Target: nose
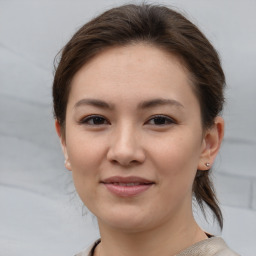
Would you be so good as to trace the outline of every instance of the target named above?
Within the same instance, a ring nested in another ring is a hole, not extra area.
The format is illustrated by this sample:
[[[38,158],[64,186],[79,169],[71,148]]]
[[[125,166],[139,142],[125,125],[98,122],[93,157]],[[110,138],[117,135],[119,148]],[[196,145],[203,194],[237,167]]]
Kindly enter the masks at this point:
[[[124,125],[123,127],[119,127],[119,129],[115,129],[110,137],[110,146],[107,155],[107,159],[113,163],[128,167],[129,166],[143,163],[145,160],[145,154],[141,141],[142,139],[139,133],[134,129],[130,126]]]

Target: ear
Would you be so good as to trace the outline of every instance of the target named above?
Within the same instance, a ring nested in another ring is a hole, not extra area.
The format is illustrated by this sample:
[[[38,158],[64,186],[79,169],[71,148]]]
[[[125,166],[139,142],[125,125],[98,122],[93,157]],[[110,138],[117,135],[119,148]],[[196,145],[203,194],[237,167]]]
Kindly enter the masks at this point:
[[[224,135],[224,121],[222,117],[218,116],[215,119],[214,124],[208,129],[205,132],[202,144],[202,151],[200,156],[200,160],[198,166],[198,170],[207,170],[212,166],[215,159],[220,148]]]
[[[67,168],[70,172],[71,170],[71,164],[70,164],[68,155],[67,150],[65,138],[62,131],[61,130],[61,126],[57,120],[55,120],[55,128],[60,140],[61,145],[62,149],[65,159],[65,164],[66,170]]]

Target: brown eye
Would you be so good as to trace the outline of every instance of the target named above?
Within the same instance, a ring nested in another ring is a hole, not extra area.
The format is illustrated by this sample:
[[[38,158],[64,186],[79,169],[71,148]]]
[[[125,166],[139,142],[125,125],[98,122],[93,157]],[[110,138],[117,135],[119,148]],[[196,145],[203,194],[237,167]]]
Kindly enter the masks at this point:
[[[109,124],[109,123],[104,117],[95,115],[91,115],[93,116],[89,116],[85,118],[80,121],[81,124],[94,125],[96,126],[101,125]]]
[[[166,116],[160,115],[156,116],[155,116],[146,122],[149,123],[147,124],[161,126],[166,125],[173,124],[176,122],[171,118]]]

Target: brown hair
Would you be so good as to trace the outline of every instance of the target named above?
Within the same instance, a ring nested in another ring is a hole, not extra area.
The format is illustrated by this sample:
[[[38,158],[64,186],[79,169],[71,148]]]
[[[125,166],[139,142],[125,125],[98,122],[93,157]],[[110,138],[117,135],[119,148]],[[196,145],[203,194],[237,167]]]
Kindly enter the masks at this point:
[[[148,43],[164,50],[178,57],[188,70],[197,96],[200,103],[202,116],[203,129],[209,128],[214,122],[215,117],[221,112],[224,101],[223,90],[225,83],[225,78],[217,52],[204,35],[200,32],[198,28],[179,13],[164,6],[144,4],[138,5],[130,4],[114,8],[107,11],[92,20],[80,28],[62,50],[60,61],[56,70],[53,85],[53,95],[54,111],[55,117],[60,124],[63,130],[65,130],[65,122],[66,108],[72,79],[78,70],[93,57],[108,47],[119,46],[140,42]],[[210,171],[203,171],[198,170],[193,185],[193,193],[204,214],[204,203],[211,209],[222,229],[223,223],[222,214],[217,201],[213,185],[210,178]]]

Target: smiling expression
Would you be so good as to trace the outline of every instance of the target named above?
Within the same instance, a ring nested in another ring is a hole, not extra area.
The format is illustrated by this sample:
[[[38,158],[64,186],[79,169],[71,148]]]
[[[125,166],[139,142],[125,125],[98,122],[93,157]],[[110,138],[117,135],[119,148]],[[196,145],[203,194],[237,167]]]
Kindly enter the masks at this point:
[[[200,105],[188,78],[188,73],[177,58],[153,46],[141,44],[106,49],[81,68],[74,76],[68,101],[66,116],[65,137],[62,141],[68,169],[72,170],[73,178],[76,189],[83,202],[97,217],[101,224],[123,229],[138,230],[155,227],[168,221],[176,215],[191,212],[192,188],[194,178],[197,170],[204,160],[202,154],[205,150],[206,144],[204,140],[201,118]]]

